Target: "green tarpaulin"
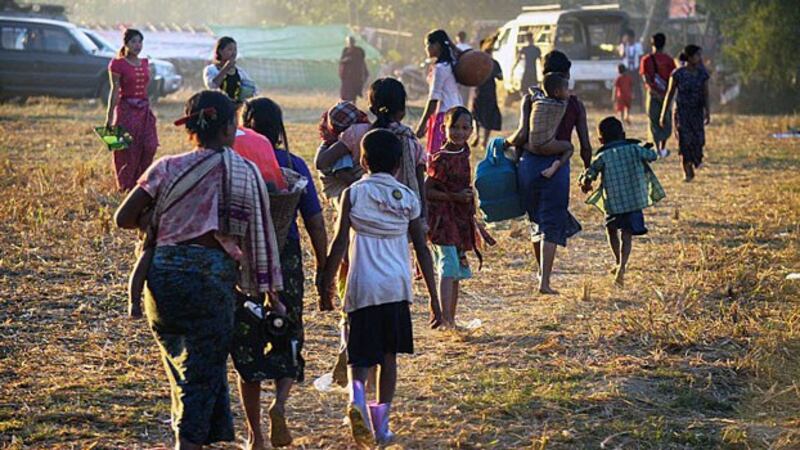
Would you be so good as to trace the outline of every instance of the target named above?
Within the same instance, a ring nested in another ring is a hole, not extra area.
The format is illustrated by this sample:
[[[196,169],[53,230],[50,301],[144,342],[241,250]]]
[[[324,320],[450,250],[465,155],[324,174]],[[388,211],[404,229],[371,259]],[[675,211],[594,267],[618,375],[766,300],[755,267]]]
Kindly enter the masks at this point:
[[[356,39],[357,45],[363,48],[366,54],[370,71],[374,74],[381,56],[379,51],[362,39],[345,25],[258,27],[212,26],[212,30],[216,36],[231,36],[237,41],[239,53],[242,60],[242,65],[261,87],[290,87],[320,89],[334,89],[339,86],[338,63],[347,36],[352,34]]]

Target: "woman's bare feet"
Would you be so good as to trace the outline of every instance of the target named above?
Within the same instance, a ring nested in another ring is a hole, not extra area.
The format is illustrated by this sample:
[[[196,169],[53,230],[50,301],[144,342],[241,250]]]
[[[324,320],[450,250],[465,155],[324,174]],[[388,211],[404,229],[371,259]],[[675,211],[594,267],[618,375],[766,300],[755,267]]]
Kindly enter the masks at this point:
[[[273,402],[268,411],[268,413],[270,420],[270,440],[273,447],[282,447],[291,445],[292,439],[286,421],[284,408]]]
[[[560,293],[559,292],[546,285],[540,285],[539,289],[539,293],[545,295],[557,295]]]
[[[245,450],[267,450],[263,438],[263,436],[259,433],[257,436],[249,435],[244,447]]]
[[[624,271],[617,271],[614,282],[618,287],[624,287]]]

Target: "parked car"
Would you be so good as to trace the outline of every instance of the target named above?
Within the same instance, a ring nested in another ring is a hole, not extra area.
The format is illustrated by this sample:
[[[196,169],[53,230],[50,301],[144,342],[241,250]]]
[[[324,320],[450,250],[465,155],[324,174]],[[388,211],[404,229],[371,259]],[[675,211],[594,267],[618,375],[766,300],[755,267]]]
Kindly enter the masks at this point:
[[[174,65],[170,61],[148,57],[152,71],[150,84],[148,91],[151,100],[157,100],[158,97],[166,96],[180,89],[183,81],[181,75],[178,74]],[[96,31],[90,29],[83,28],[79,29],[104,53],[113,58],[118,50],[111,43]]]
[[[501,27],[494,45],[493,57],[498,61],[504,74],[503,86],[508,93],[519,92],[524,68],[522,63],[515,65],[520,49],[527,45],[527,34],[533,33],[534,42],[543,55],[552,50],[559,50],[568,55],[572,63],[570,86],[587,97],[609,98],[620,60],[616,49],[623,30],[627,28],[629,19],[627,14],[615,5],[590,6],[573,9],[562,9],[556,5],[541,7],[524,7],[521,14]],[[536,65],[541,80],[542,63]]]
[[[61,97],[96,97],[102,99],[107,99],[109,84],[107,69],[111,57],[103,52],[82,32],[74,25],[64,21],[36,18],[17,17],[0,15],[0,98],[46,95]]]

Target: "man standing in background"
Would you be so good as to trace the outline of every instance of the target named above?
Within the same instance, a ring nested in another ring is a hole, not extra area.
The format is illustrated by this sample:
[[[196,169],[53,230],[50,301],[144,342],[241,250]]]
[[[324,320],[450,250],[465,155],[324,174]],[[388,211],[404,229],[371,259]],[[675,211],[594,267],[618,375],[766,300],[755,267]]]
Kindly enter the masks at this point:
[[[524,97],[531,86],[538,84],[538,70],[537,68],[538,62],[541,57],[541,51],[534,43],[534,34],[529,32],[526,36],[527,45],[519,50],[516,61],[512,67],[511,74],[519,63],[520,59],[524,59],[524,69],[520,89],[521,96]]]
[[[355,103],[357,98],[363,95],[363,87],[369,75],[365,59],[365,53],[363,49],[355,45],[355,40],[353,36],[346,37],[346,47],[343,49],[339,65],[339,76],[341,80],[340,95],[341,99]]]
[[[643,57],[640,64],[640,73],[647,92],[646,103],[646,110],[650,124],[649,129],[649,139],[654,142],[657,150],[662,158],[670,154],[666,148],[666,143],[672,131],[672,116],[671,112],[666,115],[664,126],[660,126],[659,121],[662,106],[667,90],[669,78],[676,66],[672,57],[663,51],[666,43],[666,36],[662,33],[657,33],[651,37],[651,53]]]

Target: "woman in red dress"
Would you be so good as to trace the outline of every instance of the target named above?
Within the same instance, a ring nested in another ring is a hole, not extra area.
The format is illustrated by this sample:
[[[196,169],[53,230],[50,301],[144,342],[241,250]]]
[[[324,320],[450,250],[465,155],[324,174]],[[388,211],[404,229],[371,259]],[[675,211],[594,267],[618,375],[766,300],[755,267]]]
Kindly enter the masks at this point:
[[[143,44],[143,35],[139,30],[127,29],[123,36],[124,45],[119,51],[117,57],[110,62],[108,67],[111,87],[106,118],[106,127],[120,126],[132,136],[132,143],[127,149],[113,152],[113,156],[117,185],[120,191],[126,192],[134,188],[138,179],[152,163],[156,150],[159,145],[156,128],[156,118],[150,108],[147,92],[147,88],[150,80],[148,59],[139,59]]]

